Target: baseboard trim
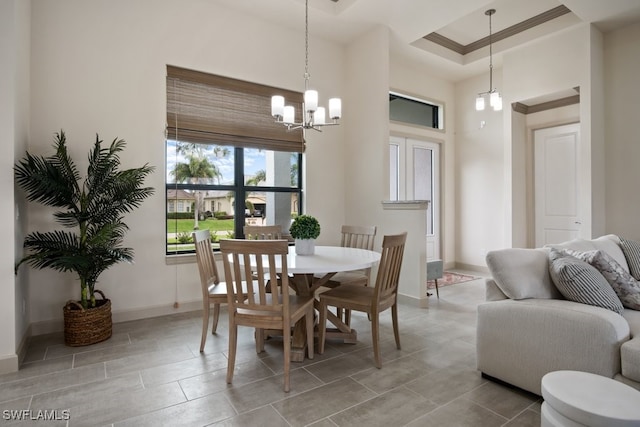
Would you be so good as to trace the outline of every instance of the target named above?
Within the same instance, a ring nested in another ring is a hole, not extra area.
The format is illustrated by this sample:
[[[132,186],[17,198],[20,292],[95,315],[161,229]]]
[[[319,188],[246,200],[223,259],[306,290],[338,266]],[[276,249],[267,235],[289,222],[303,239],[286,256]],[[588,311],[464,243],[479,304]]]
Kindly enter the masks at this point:
[[[18,371],[19,367],[19,359],[17,354],[9,354],[4,356],[0,356],[0,374],[10,373]]]
[[[411,296],[403,294],[398,293],[398,297],[397,298],[398,302],[420,308],[428,308],[428,297],[426,296],[418,298]]]
[[[455,269],[465,270],[478,272],[479,273],[490,274],[488,267],[462,263],[456,262],[455,265]]]
[[[30,324],[26,330],[22,337],[21,341],[18,347],[16,352],[18,357],[19,365],[21,365],[25,358],[27,353],[28,345],[32,335],[32,328]]]
[[[119,323],[129,321],[187,312],[202,310],[202,300],[188,301],[179,303],[177,308],[174,304],[168,305],[165,304],[137,309],[120,310],[112,312],[112,317],[113,323]],[[30,330],[30,336],[34,336],[59,332],[63,332],[63,321],[61,318],[44,321],[34,322],[29,326]]]

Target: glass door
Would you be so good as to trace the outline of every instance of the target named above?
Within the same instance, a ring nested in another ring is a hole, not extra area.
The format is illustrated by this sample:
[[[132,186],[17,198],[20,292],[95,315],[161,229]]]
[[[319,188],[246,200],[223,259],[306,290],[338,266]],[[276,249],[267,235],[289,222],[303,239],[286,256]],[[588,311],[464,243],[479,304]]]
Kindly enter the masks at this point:
[[[391,137],[390,142],[390,200],[428,200],[429,202],[426,214],[427,244],[427,260],[440,259],[440,237],[439,196],[440,189],[439,178],[440,174],[439,167],[439,144],[410,138],[398,137]]]

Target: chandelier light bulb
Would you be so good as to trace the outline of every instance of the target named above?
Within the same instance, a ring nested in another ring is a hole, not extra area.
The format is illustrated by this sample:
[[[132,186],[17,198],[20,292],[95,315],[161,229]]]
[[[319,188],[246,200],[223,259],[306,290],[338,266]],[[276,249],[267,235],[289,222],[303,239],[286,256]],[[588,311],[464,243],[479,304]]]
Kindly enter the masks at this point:
[[[495,112],[496,111],[501,111],[502,109],[502,98],[498,93],[497,96],[492,106]]]
[[[477,99],[476,97],[476,102],[475,107],[477,111],[481,111],[485,109],[485,100],[483,96],[482,95],[478,95]]]
[[[334,120],[341,118],[341,99],[339,98],[333,98],[329,99],[329,114],[331,119]]]
[[[271,113],[273,117],[278,118],[282,118],[284,112],[285,100],[283,96],[282,96],[277,95],[272,97],[271,102]]]
[[[304,94],[304,99],[305,109],[306,111],[315,112],[318,107],[318,92],[315,90],[306,90]]]
[[[492,92],[491,91],[489,103],[491,107],[495,107],[497,104],[500,97],[499,93],[496,91]]]
[[[292,106],[285,106],[284,109],[282,122],[286,124],[293,124],[295,121],[295,108]]]
[[[314,114],[314,118],[313,123],[315,125],[323,125],[326,123],[325,120],[325,108],[323,107],[318,107]]]

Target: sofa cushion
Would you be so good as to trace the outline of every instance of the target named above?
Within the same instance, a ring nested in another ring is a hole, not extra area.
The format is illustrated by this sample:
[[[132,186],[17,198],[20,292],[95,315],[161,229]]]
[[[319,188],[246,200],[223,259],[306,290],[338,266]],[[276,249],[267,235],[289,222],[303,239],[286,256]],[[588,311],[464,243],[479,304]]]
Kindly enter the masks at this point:
[[[628,323],[632,339],[622,344],[621,349],[621,371],[623,376],[640,383],[640,311],[630,310],[625,310],[622,315]]]
[[[630,271],[624,254],[620,246],[620,238],[612,234],[608,234],[592,240],[588,240],[580,238],[558,244],[550,244],[545,247],[561,250],[564,249],[570,249],[583,252],[595,250],[601,250],[607,253],[613,258],[627,271]]]
[[[640,283],[616,261],[605,252],[598,250],[596,251],[582,252],[567,250],[569,254],[587,262],[598,270],[611,286],[618,296],[624,307],[634,310],[640,310]]]
[[[640,280],[640,243],[620,237],[620,244],[621,248],[626,260],[631,274],[636,280]]]
[[[585,304],[602,307],[613,311],[621,315],[624,309],[620,300],[612,288],[607,281],[597,269],[586,262],[565,253],[552,249],[549,254],[549,269],[551,278],[562,295],[569,300]]]
[[[561,295],[554,285],[549,275],[548,262],[548,251],[544,249],[534,249],[508,248],[489,252],[486,257],[486,262],[491,274],[500,290],[510,299],[542,298],[546,299],[553,298],[561,298]]]

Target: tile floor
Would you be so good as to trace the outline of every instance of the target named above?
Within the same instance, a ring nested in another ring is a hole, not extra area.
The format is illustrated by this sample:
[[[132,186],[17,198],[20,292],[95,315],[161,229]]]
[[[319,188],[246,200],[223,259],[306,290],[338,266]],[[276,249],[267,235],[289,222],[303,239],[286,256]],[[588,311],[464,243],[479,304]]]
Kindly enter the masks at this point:
[[[395,348],[389,311],[381,316],[381,347],[384,366],[379,371],[373,364],[369,322],[364,314],[354,313],[352,322],[359,335],[357,344],[328,343],[324,354],[301,363],[292,363],[291,393],[283,393],[281,342],[277,339],[268,340],[265,353],[255,354],[252,329],[240,328],[237,362],[233,385],[226,385],[227,326],[226,311],[222,313],[217,335],[209,335],[204,353],[199,353],[201,319],[199,312],[174,315],[115,324],[113,337],[106,342],[83,348],[64,347],[61,334],[33,337],[21,371],[0,376],[0,425],[35,426],[305,426],[520,426],[539,426],[541,400],[536,396],[482,379],[475,367],[475,339],[476,305],[484,299],[484,280],[480,279],[441,288],[439,301],[432,295],[428,310],[403,305],[399,307],[402,351]],[[24,411],[29,418],[54,417],[58,420],[9,421],[10,410]]]

